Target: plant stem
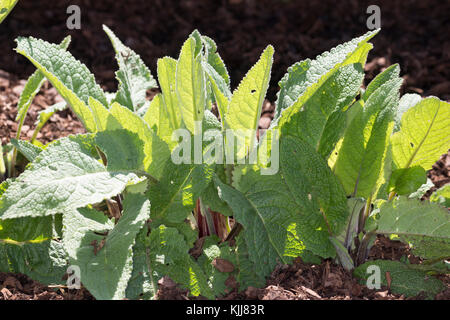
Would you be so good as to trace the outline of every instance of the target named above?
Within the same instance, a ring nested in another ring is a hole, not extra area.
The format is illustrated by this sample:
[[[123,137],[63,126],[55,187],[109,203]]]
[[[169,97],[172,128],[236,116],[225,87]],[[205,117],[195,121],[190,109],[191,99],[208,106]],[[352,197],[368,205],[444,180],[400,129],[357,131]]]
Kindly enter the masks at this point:
[[[210,211],[205,207],[201,199],[202,198],[199,198],[200,210],[200,214],[202,214],[206,219],[208,230],[210,235],[217,235],[217,233],[215,227],[213,218]]]
[[[395,191],[393,191],[389,194],[388,201],[390,201],[394,198],[396,194]]]
[[[43,123],[42,125],[38,125],[35,129],[31,138],[30,141],[32,144],[36,139],[38,134],[42,128],[43,127]]]
[[[0,143],[0,183],[5,178],[6,170],[3,154],[3,148]]]
[[[13,147],[13,151],[12,158],[10,164],[10,168],[9,175],[10,177],[14,177],[15,173],[15,164],[17,156],[17,149],[14,145]],[[20,141],[20,137],[22,128],[25,118],[26,117],[22,117],[19,122],[18,127],[16,134],[16,139]]]
[[[372,198],[370,195],[366,201],[366,203],[363,216],[361,217],[358,228],[358,233],[364,230],[365,223],[370,213],[370,211]]]
[[[361,243],[359,246],[356,259],[356,264],[358,265],[363,264],[367,257],[367,251],[370,241],[376,234],[374,231],[372,231],[364,235]]]

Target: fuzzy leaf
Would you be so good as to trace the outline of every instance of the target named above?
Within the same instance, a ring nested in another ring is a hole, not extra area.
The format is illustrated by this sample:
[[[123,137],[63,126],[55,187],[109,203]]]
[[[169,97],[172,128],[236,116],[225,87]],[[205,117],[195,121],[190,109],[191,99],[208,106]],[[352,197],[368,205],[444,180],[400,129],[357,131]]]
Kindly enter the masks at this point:
[[[309,96],[317,89],[316,83],[323,82],[336,71],[341,67],[347,64],[358,63],[364,64],[367,57],[367,53],[371,49],[371,45],[367,43],[373,36],[377,34],[379,30],[369,32],[362,36],[340,45],[328,52],[323,53],[314,60],[305,60],[297,63],[290,67],[281,81],[279,82],[280,90],[276,104],[275,120],[279,118],[283,110],[293,105],[302,95]]]
[[[248,72],[237,88],[233,93],[225,118],[225,124],[226,128],[234,130],[238,136],[237,130],[252,130],[252,135],[250,140],[246,139],[245,142],[251,151],[254,145],[256,137],[255,129],[257,130],[263,102],[264,100],[269,83],[274,51],[273,46],[268,46],[261,55],[260,59]],[[244,152],[244,149],[237,152]]]
[[[134,274],[135,278],[132,279],[131,286],[127,289],[127,293],[133,298],[141,297],[146,298],[154,298],[157,287],[157,281],[165,275],[169,276],[175,282],[188,289],[192,295],[197,296],[202,295],[210,299],[214,297],[212,290],[208,285],[206,277],[198,264],[193,259],[188,252],[190,248],[186,243],[184,238],[177,229],[162,225],[152,230],[149,237],[142,233],[138,236],[136,245],[134,249],[134,255],[139,258],[139,263],[135,263],[135,268],[141,271],[140,275]]]
[[[11,144],[15,146],[20,153],[24,155],[27,160],[31,162],[39,155],[42,150],[43,149],[25,140],[21,140],[11,139]]]
[[[33,63],[45,76],[52,84],[71,107],[74,112],[84,125],[87,130],[91,132],[96,132],[96,126],[92,114],[87,104],[90,96],[96,99],[105,106],[109,105],[103,91],[95,81],[94,77],[85,66],[77,60],[69,53],[55,44],[51,44],[45,41],[36,39],[32,37],[24,38],[20,36],[17,40],[17,52],[23,55]]]
[[[387,202],[380,207],[380,218],[378,222],[378,226],[377,233],[386,234],[396,234],[404,241],[410,244],[414,254],[429,259],[446,258],[450,258],[450,214],[447,209],[434,203],[420,202],[420,200],[400,198],[399,200]]]
[[[212,177],[212,168],[205,165],[188,165],[182,164],[178,165],[174,164],[169,160],[160,181],[150,189],[149,196],[153,207],[152,214],[152,220],[159,220],[177,223],[184,221],[193,209],[196,201],[202,192],[208,185]]]
[[[119,71],[117,71],[116,76],[119,82],[119,88],[113,101],[117,102],[135,112],[145,104],[146,100],[146,91],[157,87],[156,81],[151,74],[150,71],[142,60],[141,57],[132,50],[123,44],[107,26],[103,25],[103,29],[110,39],[116,53],[116,57],[119,67]]]
[[[374,261],[370,261],[356,268],[354,272],[355,276],[362,279],[366,279],[372,274],[367,272],[368,266],[378,266],[380,269],[381,284],[387,287],[386,273],[389,272],[391,280],[390,288],[393,293],[405,295],[407,297],[413,297],[418,295],[421,293],[425,293],[428,298],[433,298],[438,293],[444,289],[442,282],[435,278],[426,274],[425,272],[411,268],[411,266],[398,261],[376,260]]]
[[[450,133],[448,129],[450,126],[450,104],[435,97],[430,97],[422,100],[403,114],[401,122],[401,129],[393,135],[391,139],[394,163],[399,168],[407,168],[411,166],[420,166],[427,170],[431,169],[432,165],[438,160],[440,156],[448,151],[450,144]]]
[[[22,92],[17,106],[17,112],[16,121],[23,122],[25,118],[29,108],[34,98],[39,91],[45,81],[45,76],[40,70],[36,70],[28,79]],[[68,36],[60,43],[59,48],[66,50],[71,42],[71,38],[72,37]]]
[[[191,37],[183,44],[177,64],[176,73],[176,90],[180,106],[182,118],[186,128],[190,130],[190,132],[194,134],[199,130],[195,128],[195,122],[202,121],[205,107],[206,105],[206,96],[205,77],[201,62],[201,56],[196,54],[196,42],[194,38]]]
[[[439,204],[448,208],[450,208],[450,184],[447,184],[434,192],[430,197],[430,201],[433,202],[439,203]]]
[[[363,80],[364,74],[363,70],[360,64],[350,64],[333,71],[332,76],[327,76],[327,80],[318,82],[318,88],[309,95],[303,95],[290,107],[284,111],[279,123],[281,130],[281,135],[286,134],[298,137],[310,143],[324,158],[328,158],[335,145],[339,139],[346,125],[346,116],[343,109],[350,104],[359,90]]]
[[[158,137],[150,128],[144,120],[127,108],[122,106],[114,102],[109,111],[110,115],[107,119],[106,127],[108,131],[124,129],[137,135],[143,143],[142,149],[137,152],[144,152],[144,158],[140,164],[141,169],[151,174],[156,178],[159,178],[166,163],[171,155],[167,144]]]
[[[171,130],[175,130],[181,127],[181,123],[182,119],[176,89],[176,75],[177,61],[169,57],[165,57],[158,60],[157,64],[158,74],[158,79],[161,87],[162,95],[161,112],[165,112],[169,121],[169,126]]]
[[[293,258],[300,256],[308,250],[323,257],[331,257],[335,255],[335,250],[329,239],[330,233],[338,235],[342,230],[348,214],[347,202],[343,189],[326,164],[324,159],[308,144],[297,138],[291,137],[284,137],[281,141],[280,152],[281,172],[275,175],[260,175],[259,171],[248,167],[239,180],[238,190],[232,188],[215,178],[215,182],[222,200],[226,201],[233,211],[234,217],[245,229],[241,236],[245,249],[239,249],[242,255],[248,257],[242,263],[252,265],[253,276],[248,274],[242,275],[247,281],[256,281],[261,285],[264,278],[270,273],[277,262],[288,263]]]
[[[26,217],[46,216],[64,212],[102,201],[120,193],[131,180],[136,179],[137,175],[123,168],[113,168],[116,170],[109,170],[92,156],[93,149],[93,137],[89,135],[78,135],[60,139],[49,145],[46,149],[42,151],[29,168],[14,181],[0,198],[0,219],[6,219]],[[113,163],[115,154],[106,154]]]
[[[348,195],[367,198],[376,192],[380,185],[384,182],[383,169],[387,159],[389,138],[393,128],[394,111],[398,101],[398,92],[402,80],[397,78],[388,81],[377,89],[370,95],[363,108],[359,110],[346,130],[341,147],[339,150],[334,169],[335,174],[339,177]]]
[[[150,215],[150,202],[144,195],[128,193],[125,197],[122,216],[116,226],[105,236],[98,235],[92,231],[99,231],[92,228],[98,224],[98,218],[94,218],[94,222],[91,226],[90,215],[99,215],[99,212],[90,212],[86,214],[84,210],[75,211],[64,216],[64,224],[66,229],[64,237],[65,244],[73,253],[70,257],[71,264],[80,266],[81,273],[81,280],[88,290],[99,300],[124,299],[127,285],[132,273],[133,246],[137,235]]]
[[[418,166],[408,168],[398,169],[392,172],[388,187],[388,191],[397,193],[399,195],[403,195],[410,194],[418,189],[422,185],[427,182],[426,171],[422,167]]]

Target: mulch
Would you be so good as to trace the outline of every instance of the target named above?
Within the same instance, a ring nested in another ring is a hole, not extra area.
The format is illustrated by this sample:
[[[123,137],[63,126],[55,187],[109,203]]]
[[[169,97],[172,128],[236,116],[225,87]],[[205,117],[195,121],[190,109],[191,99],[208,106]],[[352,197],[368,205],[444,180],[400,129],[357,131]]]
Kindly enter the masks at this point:
[[[273,44],[276,50],[268,99],[263,106],[260,128],[267,128],[273,116],[278,81],[292,63],[318,54],[365,32],[366,9],[369,4],[378,4],[382,12],[382,31],[373,39],[374,47],[366,65],[367,82],[389,65],[399,62],[404,83],[402,93],[418,93],[424,96],[435,95],[444,100],[450,100],[450,42],[448,38],[450,2],[437,0],[423,1],[341,1],[337,7],[333,0],[311,1],[242,0],[205,1],[143,0],[128,1],[126,5],[119,1],[62,0],[49,4],[39,1],[21,0],[13,12],[0,27],[0,137],[3,146],[16,136],[17,126],[15,121],[17,101],[27,78],[35,69],[25,58],[13,52],[15,37],[31,35],[57,43],[68,34],[72,35],[71,53],[89,67],[105,90],[112,91],[116,89],[114,54],[108,39],[101,29],[101,23],[109,25],[125,43],[139,53],[155,75],[157,58],[167,55],[177,57],[182,43],[194,28],[216,40],[220,53],[228,67],[234,89],[268,43]],[[298,260],[291,266],[278,266],[269,278],[266,287],[261,289],[250,288],[241,293],[233,291],[222,299],[372,299],[378,300],[406,298],[390,293],[386,287],[378,291],[369,290],[339,266],[328,260],[319,265],[308,265]],[[0,300],[5,299],[94,299],[86,290],[69,290],[62,288],[50,288],[40,284],[24,275],[0,273]],[[38,136],[38,140],[45,143],[70,134],[83,133],[84,129],[69,109],[54,114]],[[38,112],[62,99],[51,85],[46,83],[33,102],[23,128],[21,139],[31,138]],[[370,259],[379,258],[397,260],[404,255],[415,261],[403,244],[380,236],[371,251]],[[450,182],[450,152],[440,159],[427,174],[435,185],[433,190]],[[160,280],[159,299],[191,299],[168,278]],[[82,30],[65,29],[67,5],[78,4],[82,11]],[[437,295],[436,299],[450,300],[450,281],[448,276],[442,278],[448,287],[445,291]]]

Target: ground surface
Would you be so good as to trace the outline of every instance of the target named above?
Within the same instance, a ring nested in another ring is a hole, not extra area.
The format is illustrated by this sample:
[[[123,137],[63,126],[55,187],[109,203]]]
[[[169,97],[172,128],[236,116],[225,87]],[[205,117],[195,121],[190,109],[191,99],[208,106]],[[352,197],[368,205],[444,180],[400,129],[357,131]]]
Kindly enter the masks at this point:
[[[257,59],[266,45],[270,43],[274,45],[276,52],[268,98],[264,106],[260,127],[268,127],[276,99],[277,83],[288,66],[301,59],[310,58],[342,42],[366,32],[366,1],[341,1],[337,7],[332,0],[314,1],[236,0],[208,1],[136,0],[126,2],[107,0],[98,1],[82,0],[59,1],[51,4],[39,1],[21,0],[13,12],[0,27],[0,133],[2,145],[16,134],[16,105],[26,79],[34,70],[28,61],[14,52],[14,37],[31,35],[56,43],[69,33],[73,38],[70,51],[90,68],[104,88],[111,91],[116,88],[114,54],[107,38],[100,27],[102,23],[111,27],[124,42],[140,54],[155,75],[156,59],[165,55],[177,57],[181,44],[194,28],[216,40],[221,54],[230,71],[233,89]],[[373,41],[375,47],[370,54],[366,68],[368,81],[384,68],[394,63],[400,63],[404,83],[401,93],[414,92],[423,95],[435,95],[444,100],[450,100],[450,41],[448,36],[450,1],[370,1],[370,4],[378,4],[382,11],[382,31]],[[306,265],[299,261],[292,266],[281,266],[275,270],[263,289],[251,288],[240,294],[232,292],[224,299],[404,299],[391,293],[384,287],[378,293],[358,284],[350,274],[330,261],[314,266]],[[45,287],[24,276],[0,273],[0,299],[93,299],[87,291],[70,291]],[[54,115],[37,137],[44,143],[69,134],[84,132],[83,128],[70,111],[63,111]],[[24,127],[22,138],[31,138],[38,111],[61,100],[55,89],[46,84],[34,100]],[[404,254],[414,261],[403,244],[380,237],[372,249],[370,258],[398,259]],[[437,188],[449,182],[450,154],[442,157],[428,174]],[[82,30],[69,31],[65,27],[67,5],[78,4],[82,11]],[[161,282],[160,299],[186,299],[186,293],[178,289],[168,278]],[[450,288],[435,298],[450,299]],[[444,280],[449,288],[449,277]]]

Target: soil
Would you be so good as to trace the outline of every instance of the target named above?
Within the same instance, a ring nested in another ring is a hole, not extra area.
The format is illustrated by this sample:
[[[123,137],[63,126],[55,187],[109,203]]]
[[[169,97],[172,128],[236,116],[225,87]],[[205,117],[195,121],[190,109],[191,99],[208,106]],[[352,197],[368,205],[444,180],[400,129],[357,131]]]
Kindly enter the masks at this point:
[[[107,0],[98,1],[82,0],[58,1],[49,6],[46,2],[22,0],[0,27],[0,137],[3,146],[16,136],[17,126],[15,121],[17,101],[27,78],[35,69],[25,58],[13,52],[15,37],[31,35],[58,43],[65,35],[72,35],[71,53],[89,67],[105,90],[112,91],[116,89],[114,52],[101,28],[102,23],[110,26],[125,43],[139,53],[155,75],[157,58],[167,55],[177,57],[181,45],[194,28],[216,40],[220,53],[228,67],[234,88],[257,59],[267,43],[273,44],[276,50],[268,99],[264,104],[259,127],[267,128],[272,118],[278,88],[277,82],[292,63],[307,58],[312,58],[324,51],[365,32],[366,9],[369,4],[380,5],[382,17],[382,31],[373,39],[374,47],[366,64],[367,82],[389,65],[399,62],[404,83],[402,93],[418,93],[424,96],[433,95],[448,101],[450,97],[450,41],[448,36],[450,3],[438,0],[422,1],[341,1],[337,7],[332,0],[312,1],[241,0],[206,1],[144,0],[128,1],[125,7],[121,1]],[[231,292],[222,299],[354,299],[397,300],[406,298],[390,293],[386,287],[378,291],[369,290],[358,282],[350,273],[328,260],[319,265],[307,265],[298,260],[291,266],[277,266],[263,289],[250,288],[241,293]],[[94,298],[84,289],[78,291],[43,286],[24,275],[0,273],[0,299],[46,299],[89,300]],[[44,143],[65,136],[84,132],[83,127],[69,109],[52,116],[37,138]],[[38,112],[62,99],[51,85],[45,84],[34,100],[22,131],[21,139],[30,139]],[[406,246],[398,242],[380,236],[371,251],[369,259],[381,258],[397,260],[404,254],[414,261]],[[427,174],[435,185],[432,191],[450,182],[450,154],[443,155]],[[160,280],[159,299],[190,299],[185,291],[181,290],[168,278]],[[73,4],[79,5],[82,11],[82,29],[70,31],[65,26],[67,17],[66,8]],[[448,288],[435,298],[450,300],[450,278],[441,277]]]

